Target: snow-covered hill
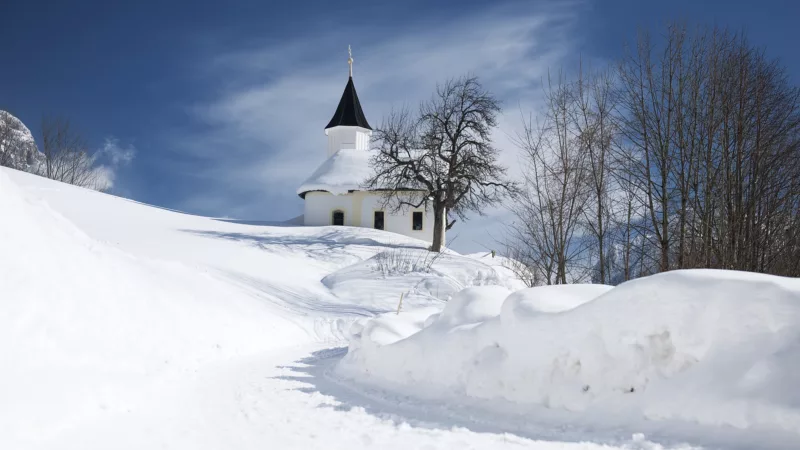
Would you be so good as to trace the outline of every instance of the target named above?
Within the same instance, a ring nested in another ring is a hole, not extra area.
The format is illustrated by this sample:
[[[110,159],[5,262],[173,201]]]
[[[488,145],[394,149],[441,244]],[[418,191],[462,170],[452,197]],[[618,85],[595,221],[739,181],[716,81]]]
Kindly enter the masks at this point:
[[[156,410],[169,409],[162,399],[188,384],[207,368],[294,348],[304,348],[279,363],[286,364],[318,347],[341,345],[344,332],[357,318],[396,309],[399,296],[374,295],[364,302],[361,292],[384,275],[377,270],[346,274],[337,271],[385,252],[403,254],[418,252],[425,243],[384,232],[351,228],[262,226],[178,213],[4,168],[0,169],[0,354],[4,362],[0,382],[0,448],[87,448],[82,440],[97,434],[99,427],[115,427],[122,435],[137,434]],[[394,277],[392,291],[409,293],[415,305],[439,305],[460,284],[483,283],[493,268],[456,255],[471,265],[463,274],[451,267],[448,292],[425,288],[418,277]],[[212,440],[180,437],[186,430],[167,429],[122,443],[117,436],[91,444],[97,448],[145,447],[165,442],[180,443],[180,448],[244,448],[210,443],[234,442],[222,423],[219,430],[204,430],[192,417],[185,427],[214,435]],[[214,421],[237,421],[218,405],[213,406]],[[335,289],[328,288],[322,279],[338,272]],[[173,420],[186,413],[177,406]],[[124,418],[140,413],[138,421]]]
[[[798,435],[773,422],[771,417],[793,420],[796,403],[790,392],[779,403],[788,413],[780,416],[773,410],[749,411],[760,420],[752,430],[670,421],[632,421],[630,424],[594,420],[609,409],[571,414],[557,409],[529,409],[547,389],[563,394],[583,376],[600,397],[617,388],[629,373],[643,373],[620,364],[614,378],[601,377],[602,370],[571,376],[529,376],[561,357],[569,368],[575,357],[609,363],[595,351],[619,351],[610,342],[621,328],[633,339],[653,321],[626,328],[590,299],[610,289],[596,286],[533,296],[490,256],[447,253],[435,259],[423,249],[427,244],[387,232],[357,228],[272,226],[183,214],[0,168],[0,449],[463,448],[613,449],[710,448],[796,448]],[[698,316],[709,321],[682,322],[694,310],[686,306],[685,315],[664,315],[664,323],[691,337],[699,324],[712,324],[719,342],[741,336],[754,343],[740,364],[760,360],[762,364],[748,378],[751,395],[778,396],[796,368],[797,352],[785,344],[798,336],[786,327],[795,317],[792,290],[772,303],[762,301],[738,316],[726,315],[723,308]],[[722,398],[731,387],[729,378],[706,398]],[[739,336],[731,317],[753,317]],[[749,292],[747,279],[724,295]],[[585,328],[565,334],[567,325],[581,320]],[[756,358],[768,342],[777,353]],[[684,386],[695,390],[702,386],[697,377]],[[669,284],[661,285],[661,298],[668,298]],[[625,300],[604,303],[632,308]]]

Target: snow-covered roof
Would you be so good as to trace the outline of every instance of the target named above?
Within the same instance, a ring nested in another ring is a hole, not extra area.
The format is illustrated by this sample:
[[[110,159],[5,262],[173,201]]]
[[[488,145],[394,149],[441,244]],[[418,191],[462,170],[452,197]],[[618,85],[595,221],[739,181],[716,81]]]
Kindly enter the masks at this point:
[[[303,198],[308,191],[325,191],[337,195],[345,194],[354,190],[359,190],[362,185],[372,174],[370,163],[371,152],[357,149],[341,149],[330,157],[298,188],[297,193]]]

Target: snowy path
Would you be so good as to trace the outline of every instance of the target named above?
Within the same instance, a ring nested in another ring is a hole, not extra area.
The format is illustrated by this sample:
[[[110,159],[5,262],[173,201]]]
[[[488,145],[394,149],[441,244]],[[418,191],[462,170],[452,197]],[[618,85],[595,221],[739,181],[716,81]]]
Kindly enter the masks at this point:
[[[726,440],[689,430],[694,442],[709,438],[704,446],[686,444],[672,438],[661,436],[654,442],[623,429],[581,427],[560,423],[552,416],[539,420],[513,421],[506,415],[491,416],[468,408],[452,409],[350,385],[330,376],[329,369],[347,351],[343,348],[312,344],[205,367],[196,373],[154,387],[144,395],[145,401],[129,411],[78,427],[34,448],[41,449],[131,449],[154,448],[177,449],[237,449],[292,448],[333,450],[366,448],[385,449],[508,449],[628,450],[748,449],[763,448],[754,437],[731,433]],[[794,448],[789,443],[784,447],[772,445],[768,448]]]
[[[344,349],[306,346],[204,368],[190,377],[156,387],[145,397],[149,399],[130,411],[110,416],[101,423],[87,424],[91,431],[77,428],[38,448],[125,449],[157,448],[212,449],[314,448],[337,449],[374,448],[386,449],[437,448],[477,449],[510,448],[555,449],[657,449],[663,447],[644,441],[630,441],[617,446],[590,443],[577,440],[562,442],[554,439],[534,440],[494,430],[491,425],[471,423],[469,429],[462,426],[464,420],[446,419],[440,412],[423,409],[416,405],[359,393],[326,376],[327,370],[343,353]],[[553,430],[549,433],[565,434],[563,430]],[[668,448],[694,448],[681,446]]]

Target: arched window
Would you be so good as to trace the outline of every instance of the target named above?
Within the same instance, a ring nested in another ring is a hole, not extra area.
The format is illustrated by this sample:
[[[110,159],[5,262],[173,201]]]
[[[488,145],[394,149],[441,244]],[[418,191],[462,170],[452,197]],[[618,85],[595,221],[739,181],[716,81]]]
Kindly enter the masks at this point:
[[[340,210],[334,210],[332,214],[332,224],[334,225],[343,226],[344,224],[344,211]]]

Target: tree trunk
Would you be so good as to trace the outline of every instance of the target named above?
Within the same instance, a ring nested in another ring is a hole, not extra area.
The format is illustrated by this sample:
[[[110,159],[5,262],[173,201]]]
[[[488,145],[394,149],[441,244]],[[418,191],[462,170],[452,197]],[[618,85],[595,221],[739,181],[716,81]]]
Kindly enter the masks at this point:
[[[598,193],[597,198],[598,196],[597,222],[598,231],[597,236],[599,251],[599,273],[600,283],[603,284],[607,283],[606,276],[606,266],[604,246],[606,245],[604,238],[603,217],[602,194]]]
[[[434,202],[434,218],[433,239],[431,249],[434,252],[441,252],[445,244],[446,222],[446,209],[441,202]]]

